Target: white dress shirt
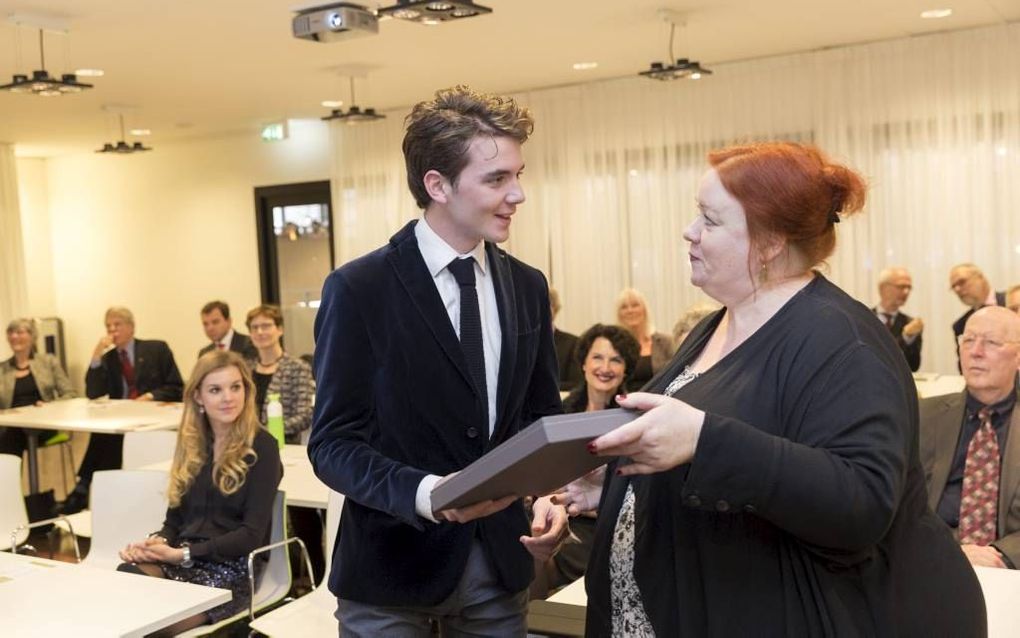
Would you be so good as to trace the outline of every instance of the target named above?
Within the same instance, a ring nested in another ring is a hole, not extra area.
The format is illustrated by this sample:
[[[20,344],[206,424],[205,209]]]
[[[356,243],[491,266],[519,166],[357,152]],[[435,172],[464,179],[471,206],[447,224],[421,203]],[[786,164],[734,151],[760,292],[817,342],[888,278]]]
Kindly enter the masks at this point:
[[[447,311],[455,332],[460,338],[460,288],[453,275],[446,267],[456,258],[474,258],[474,263],[482,332],[488,406],[488,433],[490,438],[495,428],[498,378],[502,339],[495,289],[484,246],[484,241],[480,241],[470,252],[460,254],[429,227],[427,220],[423,217],[415,226],[414,230],[419,250]],[[429,474],[419,485],[416,494],[416,509],[419,515],[433,521],[431,502],[431,490],[441,477]]]
[[[220,349],[220,345],[222,344],[222,349],[226,350],[230,350],[230,347],[234,334],[232,327],[224,336],[220,341],[214,342],[214,349]]]

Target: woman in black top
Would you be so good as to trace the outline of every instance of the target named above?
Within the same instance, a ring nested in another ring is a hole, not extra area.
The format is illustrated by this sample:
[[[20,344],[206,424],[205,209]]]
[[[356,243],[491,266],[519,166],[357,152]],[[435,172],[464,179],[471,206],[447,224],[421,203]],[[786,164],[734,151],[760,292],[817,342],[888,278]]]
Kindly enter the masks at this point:
[[[575,482],[568,493],[569,509],[600,507],[599,525],[587,575],[588,600],[586,630],[589,636],[984,636],[986,615],[977,578],[948,530],[927,506],[923,471],[919,462],[917,396],[908,367],[893,339],[872,313],[813,270],[835,247],[835,223],[863,206],[865,190],[862,178],[804,145],[774,143],[724,149],[709,156],[712,167],[702,180],[698,198],[699,215],[687,230],[693,282],[725,307],[700,323],[645,393],[634,393],[619,402],[646,414],[591,443],[592,453],[621,456],[601,492]]]
[[[163,528],[145,540],[133,543],[120,552],[121,570],[232,590],[232,601],[182,621],[164,630],[169,635],[232,616],[249,606],[247,556],[252,550],[269,542],[273,504],[283,472],[277,442],[259,424],[255,414],[253,382],[241,356],[229,351],[212,351],[200,357],[185,389],[185,407],[170,473],[169,506]],[[256,579],[265,563],[265,558],[256,565]]]
[[[72,398],[76,395],[65,372],[54,355],[36,352],[35,345],[38,334],[33,320],[21,318],[12,321],[7,325],[6,335],[12,354],[11,358],[0,363],[0,409],[18,408],[40,404],[45,402]],[[12,454],[20,457],[27,447],[26,434],[22,428],[0,428],[0,453]],[[44,430],[40,432],[44,441],[55,432]]]
[[[590,412],[617,407],[616,395],[624,391],[626,381],[634,370],[639,356],[639,345],[630,332],[620,326],[597,324],[587,330],[579,339],[574,352],[583,373],[583,381],[563,401],[564,413]],[[579,542],[566,544],[544,565],[545,589],[553,589],[567,585],[584,575],[594,535],[597,511],[593,510],[577,514],[570,521],[571,532]]]

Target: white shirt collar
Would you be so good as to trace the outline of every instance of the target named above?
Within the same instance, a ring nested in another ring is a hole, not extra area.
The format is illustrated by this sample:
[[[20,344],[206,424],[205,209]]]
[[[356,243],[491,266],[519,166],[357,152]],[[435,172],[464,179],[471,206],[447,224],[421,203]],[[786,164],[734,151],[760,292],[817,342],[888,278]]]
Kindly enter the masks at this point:
[[[223,338],[215,343],[219,344],[223,344],[224,348],[229,348],[234,334],[232,327],[224,336]]]
[[[432,229],[423,215],[416,224],[414,230],[418,246],[431,276],[436,277],[454,258],[474,257],[481,271],[482,275],[486,276],[486,265],[484,240],[480,241],[473,249],[465,253],[459,253]]]

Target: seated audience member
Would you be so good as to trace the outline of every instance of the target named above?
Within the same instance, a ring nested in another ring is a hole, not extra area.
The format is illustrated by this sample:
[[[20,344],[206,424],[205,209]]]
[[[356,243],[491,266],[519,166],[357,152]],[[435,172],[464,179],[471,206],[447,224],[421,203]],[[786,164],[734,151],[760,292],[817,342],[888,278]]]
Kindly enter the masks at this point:
[[[968,310],[955,321],[952,326],[955,338],[963,333],[966,322],[975,311],[985,306],[1005,306],[1005,294],[1001,292],[995,292],[981,270],[973,264],[963,263],[955,266],[950,270],[949,280],[951,290],[957,295],[961,302],[968,306]]]
[[[872,308],[879,320],[883,322],[892,334],[905,357],[911,370],[915,372],[920,368],[923,322],[920,318],[913,318],[899,310],[906,302],[912,289],[912,280],[908,270],[900,267],[885,268],[879,275],[879,290],[880,300],[878,305]]]
[[[33,320],[24,318],[11,320],[6,329],[8,343],[13,354],[11,358],[0,363],[0,410],[35,405],[51,401],[72,398],[76,395],[65,372],[56,357],[50,354],[37,352],[35,346],[38,334]],[[0,453],[11,454],[20,457],[27,447],[26,432],[21,427],[0,428]],[[44,441],[56,433],[50,431],[39,431],[40,440]]]
[[[627,390],[638,390],[669,362],[675,351],[675,345],[669,335],[654,331],[645,298],[640,292],[632,288],[625,288],[619,295],[617,301],[617,323],[627,329],[640,345],[640,357],[634,370],[627,383]]]
[[[999,306],[978,309],[969,319],[959,340],[962,369],[966,384],[963,393],[929,398],[920,401],[920,454],[927,480],[929,504],[955,532],[965,554],[973,565],[1015,568],[1020,565],[1020,412],[1018,405],[1017,375],[1020,364],[1020,316]]]
[[[581,370],[574,355],[574,349],[579,338],[575,335],[558,329],[555,325],[555,319],[561,308],[561,303],[559,295],[555,289],[550,287],[549,292],[551,310],[554,323],[553,329],[554,344],[556,351],[559,370],[559,388],[561,392],[573,389],[582,379]]]
[[[680,317],[674,326],[672,336],[677,348],[681,345],[688,335],[699,322],[707,316],[720,308],[718,304],[703,302],[694,305],[687,309]]]
[[[255,406],[258,418],[263,425],[267,424],[269,396],[278,393],[283,413],[285,441],[290,444],[301,444],[302,434],[310,428],[315,387],[310,366],[305,360],[289,355],[282,347],[283,319],[280,307],[272,305],[261,305],[248,312],[246,321],[257,355],[248,361],[252,369],[256,390]],[[319,583],[325,571],[325,558],[322,547],[322,522],[316,511],[308,508],[288,507],[289,534],[299,536],[305,544],[312,564],[314,582]],[[292,565],[297,567],[301,564],[296,553],[291,552]]]
[[[112,399],[152,400],[174,402],[181,401],[183,382],[169,346],[164,341],[136,339],[133,314],[125,307],[110,307],[105,314],[106,335],[99,340],[93,352],[86,376],[86,396],[91,400],[107,395]],[[71,514],[87,507],[89,490],[93,473],[98,470],[119,469],[122,463],[123,435],[92,433],[90,437],[87,449],[78,471],[79,482],[62,507],[63,514]]]
[[[283,335],[283,317],[279,306],[261,305],[248,312],[246,321],[257,355],[249,360],[256,388],[256,408],[260,422],[265,425],[267,421],[268,395],[279,394],[283,410],[286,443],[301,443],[301,434],[311,426],[312,402],[315,391],[310,366],[300,358],[292,356],[284,351],[281,340]]]
[[[1006,307],[1013,312],[1020,314],[1020,284],[1012,286],[1006,291]]]
[[[200,350],[199,355],[200,356],[214,349],[227,350],[239,353],[244,359],[253,359],[258,355],[249,336],[233,330],[229,305],[222,301],[216,300],[208,303],[202,308],[200,314],[204,332],[211,342]]]
[[[585,332],[579,339],[575,353],[583,373],[581,384],[573,389],[563,402],[564,413],[589,412],[618,407],[614,398],[623,391],[629,374],[635,369],[639,355],[639,345],[630,332],[620,326],[597,324]],[[564,586],[583,576],[588,560],[596,525],[596,510],[582,513],[571,519],[570,528],[578,543],[565,543],[560,551],[545,563],[544,568],[535,572],[545,576],[545,589],[550,590]]]
[[[254,403],[254,387],[247,366],[237,353],[218,351],[201,356],[189,378],[183,415],[170,472],[169,507],[161,530],[124,548],[119,555],[123,562],[117,570],[231,590],[233,599],[206,612],[184,619],[157,634],[172,635],[206,623],[214,623],[248,609],[249,599],[247,556],[252,550],[269,543],[274,501],[283,471],[277,442],[257,421]],[[269,554],[260,554],[253,566],[258,581]]]

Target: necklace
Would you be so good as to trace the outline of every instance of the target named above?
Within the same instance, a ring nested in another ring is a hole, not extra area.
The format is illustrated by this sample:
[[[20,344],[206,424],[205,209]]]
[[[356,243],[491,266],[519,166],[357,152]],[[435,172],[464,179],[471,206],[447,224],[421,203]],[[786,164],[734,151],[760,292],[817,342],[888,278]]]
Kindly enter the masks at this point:
[[[30,363],[26,363],[25,367],[19,366],[15,361],[14,366],[17,371],[24,371],[29,369],[30,367]]]
[[[267,363],[263,363],[260,359],[258,362],[258,366],[265,368],[271,367],[275,365],[281,361],[284,356],[284,353],[281,353],[281,355],[271,362]]]

